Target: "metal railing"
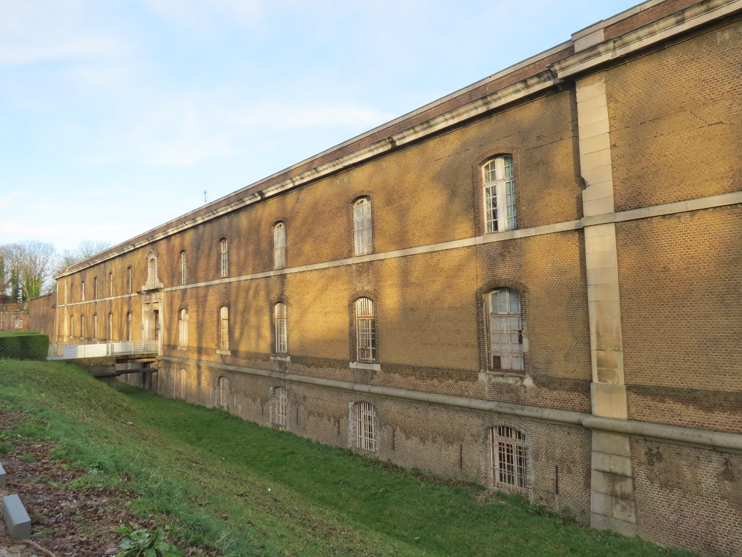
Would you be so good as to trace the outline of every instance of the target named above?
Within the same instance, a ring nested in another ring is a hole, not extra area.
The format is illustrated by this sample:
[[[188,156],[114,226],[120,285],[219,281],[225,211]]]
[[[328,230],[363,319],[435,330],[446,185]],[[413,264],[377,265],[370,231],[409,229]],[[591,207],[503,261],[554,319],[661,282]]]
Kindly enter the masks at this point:
[[[49,344],[48,360],[59,360],[102,357],[122,355],[149,354],[158,353],[158,341],[154,340],[140,341],[129,341],[89,344]]]

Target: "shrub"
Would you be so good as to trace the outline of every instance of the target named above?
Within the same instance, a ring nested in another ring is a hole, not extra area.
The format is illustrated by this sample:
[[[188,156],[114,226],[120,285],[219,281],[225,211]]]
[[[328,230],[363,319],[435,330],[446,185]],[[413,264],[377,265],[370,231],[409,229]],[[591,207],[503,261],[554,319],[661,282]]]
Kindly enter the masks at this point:
[[[26,333],[24,334],[0,335],[0,359],[5,358],[9,358],[23,360],[46,360],[48,353],[49,340],[48,336],[36,333]]]

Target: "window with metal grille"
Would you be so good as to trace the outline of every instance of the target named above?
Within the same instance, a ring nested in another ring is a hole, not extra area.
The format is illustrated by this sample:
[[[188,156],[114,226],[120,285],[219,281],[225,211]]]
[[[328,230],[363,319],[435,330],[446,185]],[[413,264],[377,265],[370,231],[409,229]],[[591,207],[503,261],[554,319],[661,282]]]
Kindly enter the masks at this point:
[[[225,351],[229,351],[229,323],[228,308],[224,306],[220,308],[219,344],[219,349]]]
[[[95,300],[99,299],[98,298],[98,281],[96,276],[94,279],[93,298]]]
[[[283,429],[287,428],[288,420],[288,393],[286,389],[282,387],[273,387],[270,392],[271,404],[271,424],[276,427]]]
[[[372,404],[365,402],[359,402],[355,404],[356,416],[356,447],[365,450],[372,451],[376,451],[377,447],[377,429],[378,429],[376,408]]]
[[[369,198],[362,198],[355,203],[353,207],[354,233],[354,256],[362,255],[372,253],[373,249],[372,242],[372,223],[371,202]]]
[[[483,170],[484,194],[485,224],[487,233],[516,229],[516,213],[514,187],[513,155],[503,155],[491,160],[484,165]]]
[[[126,331],[126,337],[127,341],[131,341],[132,339],[132,314],[131,312],[127,312]]]
[[[186,257],[186,253],[185,251],[181,251],[181,284],[184,285],[187,283],[187,276]]]
[[[524,489],[528,488],[528,458],[525,434],[509,426],[490,427],[490,441],[493,485],[500,487]]]
[[[132,293],[132,285],[133,281],[132,274],[132,267],[128,267],[127,270],[127,293],[130,294]]]
[[[228,277],[228,243],[226,238],[220,240],[221,266],[221,277],[223,278]]]
[[[178,334],[178,346],[183,347],[188,347],[188,311],[184,308],[179,311]]]
[[[274,227],[274,269],[281,269],[286,267],[286,228],[284,222],[279,222]]]
[[[489,293],[486,298],[486,310],[488,317],[488,350],[489,368],[493,370],[516,370],[520,371],[524,369],[523,346],[523,329],[521,312],[520,295],[518,291],[513,289],[499,289]]]
[[[97,340],[98,338],[98,318],[97,314],[94,314],[93,325],[93,340]]]
[[[224,409],[228,409],[229,389],[229,383],[227,377],[221,376],[217,379],[216,392],[216,407]]]
[[[375,318],[374,315],[374,304],[372,300],[364,297],[356,300],[355,305],[356,335],[356,357],[358,362],[374,362],[377,356]]]
[[[286,305],[282,303],[277,303],[274,308],[275,336],[275,354],[283,354],[287,353],[287,309]]]
[[[113,296],[113,272],[109,273],[109,296]]]
[[[113,339],[113,314],[109,312],[108,319],[108,339],[112,341]]]

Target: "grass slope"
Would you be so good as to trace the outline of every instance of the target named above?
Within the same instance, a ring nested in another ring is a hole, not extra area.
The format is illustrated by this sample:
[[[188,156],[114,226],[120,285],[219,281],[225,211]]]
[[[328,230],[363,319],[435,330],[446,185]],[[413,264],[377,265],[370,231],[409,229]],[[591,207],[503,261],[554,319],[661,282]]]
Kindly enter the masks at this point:
[[[162,513],[177,523],[182,542],[219,548],[224,555],[330,555],[523,556],[606,555],[627,556],[684,555],[637,540],[577,526],[571,521],[549,515],[518,497],[491,495],[475,485],[458,485],[409,472],[349,451],[323,446],[291,434],[257,426],[226,414],[121,385],[116,391],[95,380],[76,367],[60,363],[0,360],[0,400],[7,409],[24,410],[30,417],[21,434],[57,440],[61,455],[80,462],[92,473],[84,480],[93,486],[112,485],[134,490],[139,496],[134,507],[143,514]]]

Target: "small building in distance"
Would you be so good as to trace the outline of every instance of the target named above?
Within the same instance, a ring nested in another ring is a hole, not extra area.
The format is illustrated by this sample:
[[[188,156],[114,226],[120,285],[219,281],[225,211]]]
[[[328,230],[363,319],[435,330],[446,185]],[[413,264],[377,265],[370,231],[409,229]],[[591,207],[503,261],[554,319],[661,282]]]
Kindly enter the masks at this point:
[[[24,302],[20,302],[7,303],[0,304],[0,332],[20,332],[29,330],[29,313]]]
[[[223,409],[245,419],[393,462],[514,492],[553,509],[566,508],[594,526],[709,555],[738,555],[742,544],[742,44],[742,0],[651,0],[578,32],[566,42],[64,270],[57,277],[56,341],[69,343],[156,339],[159,344],[158,370],[151,385],[160,394]]]

